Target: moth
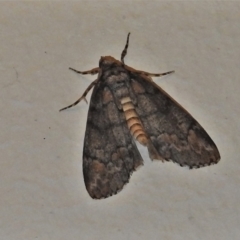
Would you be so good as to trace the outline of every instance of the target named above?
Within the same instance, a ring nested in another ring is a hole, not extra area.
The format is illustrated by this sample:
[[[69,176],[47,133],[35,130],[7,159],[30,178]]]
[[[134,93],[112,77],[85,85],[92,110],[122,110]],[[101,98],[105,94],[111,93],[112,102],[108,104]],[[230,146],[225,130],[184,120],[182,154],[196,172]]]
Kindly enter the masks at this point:
[[[110,56],[100,57],[99,66],[88,71],[80,71],[70,68],[73,71],[80,74],[98,74],[97,79],[91,83],[80,98],[72,104],[60,110],[61,111],[73,107],[82,100],[86,100],[87,93],[93,88],[87,120],[83,152],[83,172],[86,189],[91,197],[97,199],[108,197],[119,192],[129,180],[131,175],[139,166],[143,165],[143,160],[135,144],[135,140],[148,148],[149,156],[152,160],[170,161],[176,162],[181,166],[187,166],[190,168],[197,168],[217,163],[220,159],[220,154],[215,144],[204,129],[200,125],[190,114],[153,81],[151,77],[160,77],[172,73],[173,71],[158,74],[137,70],[125,65],[124,58],[126,56],[129,43],[130,32],[127,37],[126,45],[121,55],[121,62]]]

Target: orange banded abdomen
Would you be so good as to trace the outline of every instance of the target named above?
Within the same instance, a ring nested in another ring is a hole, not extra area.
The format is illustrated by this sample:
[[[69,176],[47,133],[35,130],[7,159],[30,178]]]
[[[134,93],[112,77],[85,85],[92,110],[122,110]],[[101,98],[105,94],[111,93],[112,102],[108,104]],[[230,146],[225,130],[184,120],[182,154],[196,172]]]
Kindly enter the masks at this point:
[[[130,98],[131,97],[125,97],[121,99],[121,102],[125,116],[127,123],[129,129],[131,133],[138,142],[145,146],[147,145],[148,140],[143,128],[142,124],[135,110],[135,108]]]

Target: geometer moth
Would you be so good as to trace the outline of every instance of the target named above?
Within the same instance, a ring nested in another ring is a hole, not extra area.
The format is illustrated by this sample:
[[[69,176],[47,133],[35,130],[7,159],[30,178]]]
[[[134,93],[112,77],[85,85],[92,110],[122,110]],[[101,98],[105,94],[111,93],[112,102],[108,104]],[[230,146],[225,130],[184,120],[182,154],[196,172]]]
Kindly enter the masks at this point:
[[[84,101],[89,90],[93,87],[87,121],[83,152],[83,172],[86,188],[91,197],[98,199],[108,197],[119,192],[129,180],[131,173],[143,164],[143,160],[136,146],[134,139],[148,148],[149,156],[152,160],[171,161],[175,162],[182,166],[189,166],[189,168],[197,168],[216,163],[220,160],[220,154],[215,144],[206,132],[194,118],[162,89],[158,85],[154,83],[151,77],[159,77],[172,73],[173,71],[157,74],[136,70],[124,64],[124,58],[127,53],[130,33],[129,32],[125,47],[121,55],[121,62],[110,56],[100,57],[99,66],[88,71],[79,71],[69,68],[79,74],[98,74],[97,79],[91,83],[80,98],[73,104],[60,110],[61,111],[76,105],[83,99]]]

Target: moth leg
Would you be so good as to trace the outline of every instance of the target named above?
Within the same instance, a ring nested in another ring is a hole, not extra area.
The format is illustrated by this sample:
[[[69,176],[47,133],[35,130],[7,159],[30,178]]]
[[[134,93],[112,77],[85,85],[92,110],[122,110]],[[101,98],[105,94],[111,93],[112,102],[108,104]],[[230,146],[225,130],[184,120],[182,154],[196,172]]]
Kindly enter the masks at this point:
[[[173,73],[174,73],[174,71],[170,71],[162,73],[151,73],[143,71],[136,70],[136,73],[142,74],[148,77],[159,77]]]
[[[124,62],[124,57],[126,56],[129,42],[129,39],[130,33],[128,33],[126,44],[124,49],[121,54],[121,62],[124,64],[122,65],[126,64]]]
[[[86,98],[85,98],[87,94],[96,83],[97,83],[98,79],[97,79],[91,83],[84,92],[83,94],[77,101],[70,105],[59,110],[60,111],[62,111],[72,107],[76,105],[77,105],[83,98],[86,103],[87,103],[87,102]]]
[[[93,75],[99,73],[99,69],[100,71],[99,67],[97,67],[90,70],[86,71],[79,71],[72,68],[68,68],[71,70],[79,74],[84,74],[82,75],[89,74]]]

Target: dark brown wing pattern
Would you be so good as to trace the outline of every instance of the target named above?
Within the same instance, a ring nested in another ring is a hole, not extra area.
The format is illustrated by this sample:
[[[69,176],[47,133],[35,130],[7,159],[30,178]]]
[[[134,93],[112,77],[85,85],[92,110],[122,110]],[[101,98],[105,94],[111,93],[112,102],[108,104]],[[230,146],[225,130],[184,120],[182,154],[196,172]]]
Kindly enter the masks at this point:
[[[167,160],[171,160],[183,166],[188,166],[191,168],[196,168],[219,162],[220,156],[219,152],[215,144],[204,129],[200,125],[193,117],[155,83],[151,82],[142,75],[131,72],[130,74],[132,79],[131,83],[137,99],[137,103],[136,110],[143,124],[145,130],[157,150],[162,157]]]
[[[107,88],[103,89],[98,82],[93,91],[90,104],[86,129],[83,153],[83,171],[86,188],[92,198],[105,198],[114,194],[121,190],[125,184],[129,181],[130,175],[138,166],[142,165],[143,161],[141,156],[138,151],[127,126],[123,113],[118,110],[116,105],[110,92]]]

